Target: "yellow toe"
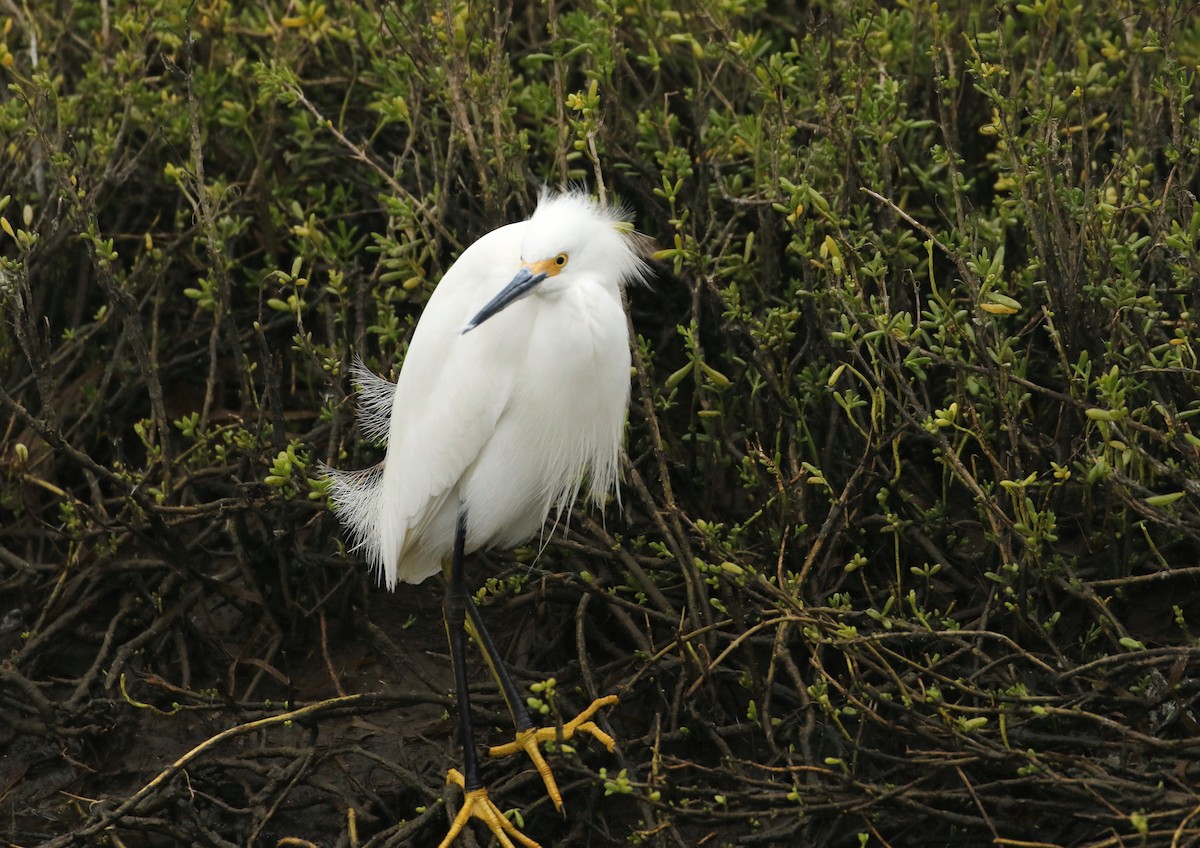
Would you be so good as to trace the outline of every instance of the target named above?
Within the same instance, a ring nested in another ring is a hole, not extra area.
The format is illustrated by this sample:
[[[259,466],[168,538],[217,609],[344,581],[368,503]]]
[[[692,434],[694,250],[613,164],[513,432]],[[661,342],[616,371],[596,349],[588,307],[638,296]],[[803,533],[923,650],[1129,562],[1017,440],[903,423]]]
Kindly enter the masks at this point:
[[[447,775],[447,782],[455,784],[464,789],[463,804],[438,848],[449,848],[471,818],[476,818],[483,822],[494,835],[503,848],[516,848],[516,842],[527,848],[541,848],[540,844],[519,831],[505,816],[489,797],[486,787],[473,790],[465,790],[465,779],[457,769],[451,769]]]
[[[544,782],[549,797],[559,812],[563,809],[562,797],[552,772],[541,753],[540,745],[545,742],[561,742],[573,738],[577,732],[591,735],[603,744],[610,753],[614,750],[615,740],[596,725],[591,719],[594,714],[604,707],[619,703],[617,695],[608,695],[595,700],[575,718],[563,724],[561,728],[555,727],[535,728],[516,732],[513,742],[491,747],[488,754],[493,757],[507,756],[523,751],[527,754]]]

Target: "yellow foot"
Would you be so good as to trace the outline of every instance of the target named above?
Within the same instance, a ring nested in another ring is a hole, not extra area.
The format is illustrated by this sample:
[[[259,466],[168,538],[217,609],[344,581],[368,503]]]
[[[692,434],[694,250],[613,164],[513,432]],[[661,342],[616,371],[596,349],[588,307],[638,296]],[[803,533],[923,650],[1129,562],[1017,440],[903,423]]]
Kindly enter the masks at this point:
[[[591,721],[591,717],[602,708],[619,702],[617,695],[608,695],[597,699],[576,717],[562,726],[560,735],[558,727],[535,728],[517,732],[513,742],[491,747],[489,752],[492,757],[508,756],[523,750],[527,753],[544,782],[548,795],[560,813],[563,808],[562,797],[550,768],[542,755],[539,745],[544,742],[569,740],[578,732],[590,734],[604,745],[610,753],[614,750],[615,740]]]
[[[437,848],[448,848],[457,837],[471,817],[482,820],[504,848],[516,848],[513,839],[527,848],[541,848],[540,844],[521,833],[503,814],[489,797],[486,788],[466,791],[464,776],[456,769],[450,769],[447,775],[447,782],[457,784],[464,792],[463,804],[451,825],[447,835]]]

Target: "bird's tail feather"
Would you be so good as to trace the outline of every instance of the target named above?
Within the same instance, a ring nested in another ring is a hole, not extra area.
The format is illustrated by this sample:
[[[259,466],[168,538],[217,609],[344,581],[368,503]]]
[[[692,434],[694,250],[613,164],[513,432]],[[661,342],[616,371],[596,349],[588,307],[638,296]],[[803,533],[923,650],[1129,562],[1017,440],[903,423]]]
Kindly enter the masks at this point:
[[[381,541],[379,508],[381,500],[384,464],[382,462],[368,468],[355,471],[344,471],[322,466],[321,470],[324,476],[332,482],[330,497],[340,522],[347,528],[353,551],[362,551],[373,573],[380,577],[383,562]]]
[[[379,444],[386,443],[389,429],[396,384],[375,374],[356,355],[351,370],[351,376],[356,388],[356,399],[357,403],[356,418],[360,430],[365,437]]]

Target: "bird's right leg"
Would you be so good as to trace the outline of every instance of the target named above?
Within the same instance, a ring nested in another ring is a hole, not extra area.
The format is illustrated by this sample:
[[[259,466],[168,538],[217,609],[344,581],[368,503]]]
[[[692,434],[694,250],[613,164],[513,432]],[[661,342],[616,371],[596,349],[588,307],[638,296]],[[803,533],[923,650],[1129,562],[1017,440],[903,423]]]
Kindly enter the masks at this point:
[[[472,816],[482,820],[505,848],[515,848],[512,837],[528,848],[541,848],[538,843],[521,833],[503,814],[490,798],[482,781],[472,728],[465,653],[465,623],[467,606],[471,603],[463,588],[463,564],[466,529],[466,513],[463,509],[459,514],[452,557],[446,579],[444,614],[454,674],[459,729],[463,748],[463,773],[451,768],[446,779],[462,788],[464,795],[463,805],[438,848],[448,848]]]
[[[509,673],[473,599],[465,594],[464,599],[469,631],[479,646],[482,654],[500,688],[506,704],[512,717],[515,728],[518,732],[530,730],[534,725],[527,708]]]
[[[468,595],[464,595],[468,626],[500,688],[513,720],[515,728],[514,742],[492,747],[489,752],[492,757],[504,757],[524,750],[543,780],[547,793],[557,810],[563,811],[563,800],[552,771],[541,752],[540,745],[545,742],[561,743],[572,738],[577,732],[590,734],[604,745],[610,753],[614,750],[615,740],[596,725],[590,718],[603,707],[618,703],[617,695],[610,695],[599,698],[572,720],[565,722],[559,727],[535,727],[527,708],[513,681],[473,599]]]

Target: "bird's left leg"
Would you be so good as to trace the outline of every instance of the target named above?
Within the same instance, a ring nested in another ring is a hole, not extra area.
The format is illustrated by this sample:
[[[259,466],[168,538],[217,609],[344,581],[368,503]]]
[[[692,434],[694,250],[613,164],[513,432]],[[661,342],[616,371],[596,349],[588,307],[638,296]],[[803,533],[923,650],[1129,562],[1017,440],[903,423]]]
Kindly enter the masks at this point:
[[[538,843],[521,833],[503,814],[490,798],[482,781],[474,739],[471,718],[465,654],[465,624],[466,608],[470,601],[463,588],[463,564],[467,515],[463,509],[459,514],[452,558],[446,578],[447,583],[444,601],[444,614],[454,675],[460,736],[463,749],[463,773],[451,768],[446,779],[458,785],[464,792],[463,804],[439,848],[448,848],[472,817],[482,820],[505,848],[515,848],[512,837],[528,848],[542,848]]]
[[[492,757],[508,756],[524,750],[544,782],[549,797],[559,812],[563,810],[562,796],[552,772],[541,751],[540,744],[547,742],[563,742],[572,738],[577,732],[590,734],[602,743],[610,753],[614,750],[615,740],[592,721],[592,716],[603,707],[618,703],[617,695],[608,695],[597,699],[577,716],[559,727],[535,727],[526,707],[473,600],[468,595],[464,595],[469,628],[502,692],[515,726],[515,738],[513,742],[491,747],[489,752]]]

